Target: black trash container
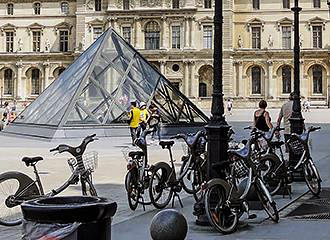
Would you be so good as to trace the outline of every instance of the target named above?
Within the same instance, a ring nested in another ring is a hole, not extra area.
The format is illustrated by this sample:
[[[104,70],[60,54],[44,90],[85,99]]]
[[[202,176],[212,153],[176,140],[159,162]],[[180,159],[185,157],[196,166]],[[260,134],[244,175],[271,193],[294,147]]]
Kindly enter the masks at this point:
[[[111,240],[111,224],[112,218],[116,212],[117,208],[117,203],[104,198],[84,196],[70,196],[68,197],[54,197],[31,200],[24,202],[21,206],[24,218],[23,223],[23,240],[37,239],[41,238],[46,239],[85,240],[89,240],[93,239],[98,240]]]

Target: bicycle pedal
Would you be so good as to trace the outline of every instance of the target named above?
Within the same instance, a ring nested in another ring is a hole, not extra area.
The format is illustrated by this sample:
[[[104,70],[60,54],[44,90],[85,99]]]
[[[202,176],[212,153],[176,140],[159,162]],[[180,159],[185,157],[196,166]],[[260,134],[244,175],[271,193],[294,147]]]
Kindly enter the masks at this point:
[[[248,217],[248,219],[253,219],[257,218],[257,215],[255,214],[250,214]]]

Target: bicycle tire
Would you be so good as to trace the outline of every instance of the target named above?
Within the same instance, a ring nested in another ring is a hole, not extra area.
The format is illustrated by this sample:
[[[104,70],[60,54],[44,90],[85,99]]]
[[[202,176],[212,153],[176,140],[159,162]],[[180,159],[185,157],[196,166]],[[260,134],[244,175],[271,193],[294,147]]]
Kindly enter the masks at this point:
[[[321,191],[321,181],[319,176],[320,176],[316,167],[312,161],[310,160],[308,160],[303,166],[304,173],[304,177],[307,185],[309,189],[312,193],[313,195],[318,197]]]
[[[191,177],[191,176],[193,172],[190,165],[191,163],[191,155],[188,160],[183,162],[180,169],[179,176],[180,181],[183,188],[188,194],[192,194],[194,193],[193,184]],[[194,176],[194,175],[192,176],[193,178]],[[192,186],[187,186],[190,185]]]
[[[279,214],[277,209],[276,204],[272,199],[269,192],[267,193],[268,190],[264,184],[261,179],[256,179],[255,187],[257,195],[264,209],[270,218],[275,222],[279,222]]]
[[[200,166],[195,166],[196,169],[195,169],[193,174],[194,178],[193,187],[193,196],[196,202],[198,202],[202,201],[203,197],[203,192],[201,187],[204,181],[204,178],[202,170]]]
[[[15,198],[21,201],[29,200],[40,197],[40,192],[35,182],[28,176],[23,173],[19,172],[7,172],[0,174],[0,225],[9,226],[14,226],[18,225],[22,223],[22,214],[21,212],[20,203],[14,203]],[[10,208],[7,206],[11,204]]]
[[[205,206],[205,210],[210,223],[214,226],[216,230],[224,234],[228,234],[236,231],[238,223],[238,215],[232,211],[230,207],[226,206],[226,193],[224,187],[220,184],[215,184],[205,191],[205,195],[204,202]]]
[[[150,179],[149,190],[149,194],[151,202],[156,208],[161,209],[166,207],[170,201],[172,197],[173,193],[172,187],[167,184],[168,182],[169,174],[166,168],[160,166],[153,168],[153,172]],[[168,195],[163,198],[165,199],[161,204],[159,201],[164,195],[165,192],[168,192]]]
[[[135,211],[139,203],[140,190],[139,190],[136,172],[136,170],[134,174],[134,169],[133,171],[129,171],[126,175],[126,179],[127,191],[128,203],[131,210]]]

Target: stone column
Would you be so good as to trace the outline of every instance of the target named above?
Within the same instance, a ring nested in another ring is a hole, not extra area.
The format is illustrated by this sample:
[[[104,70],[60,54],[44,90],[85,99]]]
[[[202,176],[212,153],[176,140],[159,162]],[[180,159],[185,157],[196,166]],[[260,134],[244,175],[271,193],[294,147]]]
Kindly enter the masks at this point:
[[[161,74],[165,76],[165,68],[166,62],[167,61],[163,60],[158,61],[160,62],[160,70]]]
[[[166,31],[167,27],[165,26],[167,26],[167,22],[166,21],[167,17],[163,16],[161,17],[162,23],[162,33],[161,38],[162,36],[161,41],[162,39],[160,49],[166,49],[168,48],[166,42],[166,35],[167,37]]]
[[[49,85],[50,84],[49,79],[49,74],[50,66],[49,61],[45,61],[47,62],[43,63],[44,69],[44,82],[42,88],[42,90],[46,89]]]
[[[198,93],[199,89],[198,78],[196,81],[196,63],[195,61],[191,61],[191,75],[190,92],[189,96],[192,97],[198,98],[196,97],[198,97]]]
[[[276,97],[276,85],[274,80],[273,79],[273,62],[270,60],[267,61],[268,65],[268,84],[266,84],[265,85],[265,89],[267,85],[268,85],[267,90],[265,92],[265,97],[266,99],[271,96],[274,97]],[[267,96],[266,94],[267,92]]]
[[[22,76],[22,67],[23,65],[21,61],[20,61],[16,63],[17,69],[17,85],[16,94],[16,98],[20,100],[25,100],[25,80],[23,83]]]
[[[236,97],[238,94],[238,83],[237,68],[238,62],[234,60],[232,63],[233,65],[233,75],[232,86],[233,90],[232,91],[233,97]]]
[[[188,96],[189,94],[189,62],[188,60],[184,60],[183,62],[184,66],[184,92],[185,96]]]
[[[191,17],[190,20],[191,18],[190,27],[190,48],[195,49],[195,42],[196,38],[194,38],[194,33],[196,33],[195,22],[195,17]]]
[[[189,21],[188,23],[189,19],[188,17],[184,17],[185,21],[184,30],[184,48],[189,48]]]
[[[239,94],[237,94],[241,97],[245,97],[246,96],[245,91],[246,86],[245,81],[245,79],[243,77],[243,62],[241,61],[239,61],[237,62],[238,66],[238,86]]]
[[[306,97],[304,98],[308,97],[309,93],[308,88],[309,90],[308,83],[308,77],[306,78],[304,71],[304,61],[302,60],[300,60],[300,75],[301,80],[300,89],[301,87],[300,91],[300,95]],[[293,90],[293,80],[292,82],[292,92]],[[292,70],[292,76],[293,74],[293,68]]]
[[[143,35],[141,29],[141,18],[139,17],[135,17],[134,20],[135,21],[134,34],[135,37],[134,42],[135,48],[140,49],[142,48],[142,46],[141,42],[139,38],[139,33],[141,33],[141,37]]]

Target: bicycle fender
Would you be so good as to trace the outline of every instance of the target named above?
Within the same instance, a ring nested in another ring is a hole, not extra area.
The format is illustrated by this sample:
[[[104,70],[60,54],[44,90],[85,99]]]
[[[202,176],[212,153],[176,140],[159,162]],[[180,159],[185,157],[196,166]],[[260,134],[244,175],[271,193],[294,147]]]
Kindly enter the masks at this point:
[[[260,158],[260,163],[264,162],[262,161],[270,160],[273,164],[270,170],[270,172],[272,172],[278,168],[280,166],[281,162],[281,161],[277,155],[272,153],[267,153],[269,154],[266,154]]]
[[[224,188],[226,192],[226,194],[227,198],[230,191],[230,185],[224,180],[219,178],[215,178],[207,182],[206,186],[205,191],[212,187],[216,185],[220,185]]]
[[[23,173],[16,171],[11,171],[7,172],[0,174],[0,181],[3,181],[9,179],[15,179],[19,182],[19,186],[17,191],[15,194],[19,193],[27,187],[29,186],[29,189],[21,196],[26,196],[39,195],[40,197],[40,192],[36,184],[30,177]]]
[[[155,164],[153,168],[153,172],[154,171],[160,168],[165,170],[167,174],[170,174],[172,170],[172,168],[165,162],[159,162]],[[172,174],[170,179],[167,180],[170,182],[174,182],[176,181],[176,177],[175,174]],[[166,177],[167,179],[167,176]]]

